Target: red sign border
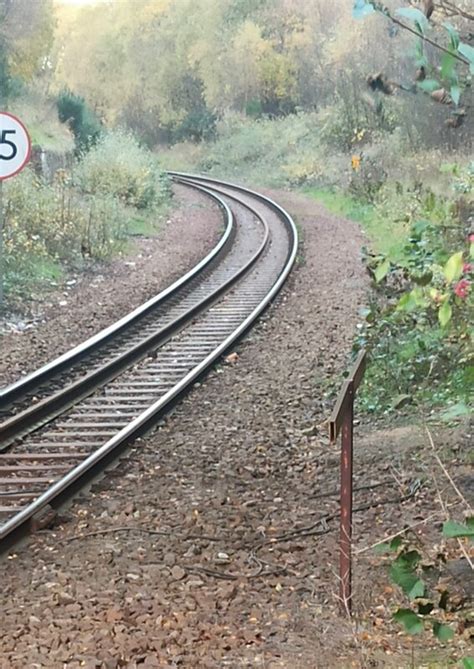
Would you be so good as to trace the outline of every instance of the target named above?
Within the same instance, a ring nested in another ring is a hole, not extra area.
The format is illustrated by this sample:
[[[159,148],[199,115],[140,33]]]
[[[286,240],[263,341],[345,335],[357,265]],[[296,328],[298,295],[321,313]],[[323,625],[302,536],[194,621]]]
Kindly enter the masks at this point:
[[[23,122],[16,116],[8,112],[0,111],[0,116],[4,115],[9,117],[13,119],[21,126],[25,133],[28,140],[28,150],[25,158],[23,162],[17,170],[10,175],[2,177],[0,174],[0,181],[5,181],[15,176],[22,171],[31,158],[32,146],[31,139],[27,129]]]

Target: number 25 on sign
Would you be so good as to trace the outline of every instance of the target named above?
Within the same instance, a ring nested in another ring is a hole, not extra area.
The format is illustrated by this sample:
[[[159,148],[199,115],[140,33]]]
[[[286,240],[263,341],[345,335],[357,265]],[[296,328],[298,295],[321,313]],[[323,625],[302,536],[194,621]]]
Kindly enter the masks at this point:
[[[23,123],[16,117],[6,112],[0,112],[0,309],[3,302],[3,216],[2,185],[3,181],[16,175],[23,169],[30,159],[31,149],[31,142],[27,131]]]

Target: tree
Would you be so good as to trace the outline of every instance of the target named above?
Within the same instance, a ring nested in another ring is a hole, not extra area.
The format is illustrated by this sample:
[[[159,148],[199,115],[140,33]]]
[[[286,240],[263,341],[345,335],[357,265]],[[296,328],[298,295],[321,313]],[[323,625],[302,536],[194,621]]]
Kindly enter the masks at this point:
[[[53,30],[54,26],[51,0],[36,0],[32,3],[28,0],[0,0],[0,94],[2,103],[6,104],[13,91],[15,81],[23,82],[31,80],[46,64],[53,40]]]

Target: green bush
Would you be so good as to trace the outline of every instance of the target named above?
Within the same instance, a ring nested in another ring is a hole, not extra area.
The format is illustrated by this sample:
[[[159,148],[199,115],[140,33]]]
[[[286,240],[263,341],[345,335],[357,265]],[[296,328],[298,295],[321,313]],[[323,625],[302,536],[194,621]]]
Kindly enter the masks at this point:
[[[398,248],[396,255],[370,257],[368,267],[377,287],[377,297],[364,312],[365,326],[361,329],[357,345],[370,347],[372,363],[367,373],[362,400],[364,407],[371,411],[396,409],[407,403],[442,404],[448,402],[460,407],[468,407],[473,386],[474,362],[472,351],[472,331],[470,327],[474,305],[472,288],[474,240],[469,228],[469,222],[461,219],[452,198],[439,197],[424,189],[410,191],[409,197],[399,189],[398,204],[410,203],[405,219],[410,222],[409,231],[403,246]],[[459,169],[454,186],[457,192],[469,193],[474,185],[474,165],[463,170]],[[378,205],[388,211],[387,203]]]
[[[85,197],[73,187],[67,173],[61,172],[53,184],[47,185],[29,169],[25,169],[20,175],[5,184],[4,193],[5,217],[4,242],[5,247],[6,291],[15,295],[44,280],[55,280],[61,273],[61,266],[65,264],[76,264],[86,258],[104,258],[109,256],[125,236],[128,217],[124,206],[114,198],[106,194]]]
[[[155,215],[157,205],[165,202],[169,193],[168,180],[159,169],[153,155],[141,147],[130,135],[122,133],[109,133],[77,161],[73,171],[59,170],[51,184],[47,183],[28,168],[15,178],[4,185],[5,231],[6,287],[10,293],[17,293],[44,280],[54,280],[61,274],[63,265],[77,265],[90,258],[99,259],[109,257],[125,238],[138,210]]]
[[[101,138],[98,143],[85,154],[75,170],[74,177],[75,185],[88,195],[110,195],[116,197],[123,204],[141,209],[151,209],[162,202],[168,197],[169,189],[168,180],[159,168],[152,154],[140,146],[133,136],[125,132],[118,131],[109,133]]]
[[[68,123],[74,136],[76,147],[78,153],[88,150],[99,138],[102,132],[102,126],[99,119],[89,107],[83,98],[65,90],[59,94],[57,100],[58,118],[63,123]]]

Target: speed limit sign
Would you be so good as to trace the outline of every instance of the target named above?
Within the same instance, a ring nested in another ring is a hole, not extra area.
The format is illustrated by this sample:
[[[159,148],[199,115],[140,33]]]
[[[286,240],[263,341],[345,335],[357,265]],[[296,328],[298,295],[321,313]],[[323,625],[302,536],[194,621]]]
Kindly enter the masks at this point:
[[[23,169],[29,160],[31,152],[31,142],[27,131],[23,123],[16,117],[6,112],[0,112],[0,181],[7,179],[16,175]]]

